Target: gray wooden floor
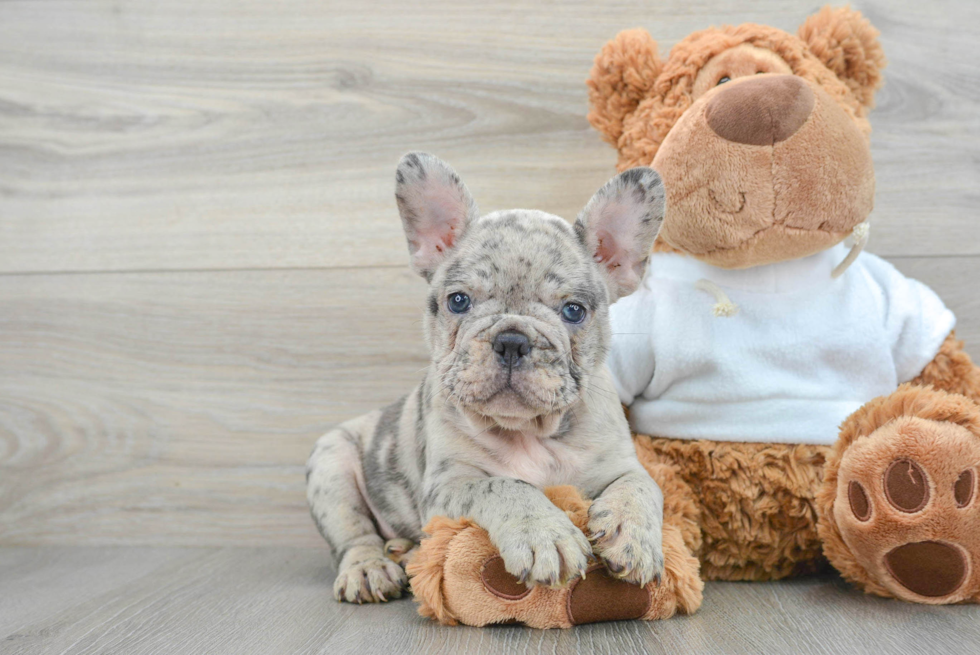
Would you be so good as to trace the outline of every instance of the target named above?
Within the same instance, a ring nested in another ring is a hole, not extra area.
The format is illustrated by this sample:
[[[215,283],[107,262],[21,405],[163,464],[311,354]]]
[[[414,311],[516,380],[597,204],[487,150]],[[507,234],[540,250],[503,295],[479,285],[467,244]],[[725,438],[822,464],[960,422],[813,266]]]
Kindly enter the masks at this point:
[[[409,601],[357,609],[329,600],[330,571],[304,502],[303,463],[315,438],[335,424],[395,399],[414,384],[427,361],[420,328],[424,284],[410,272],[392,195],[394,164],[408,149],[429,149],[457,166],[484,211],[528,205],[571,218],[614,170],[615,154],[588,125],[584,80],[597,50],[621,28],[646,26],[665,52],[683,36],[714,23],[764,22],[792,31],[821,4],[812,0],[644,0],[537,2],[510,0],[167,0],[0,0],[0,653],[386,652],[483,650],[499,652],[770,651],[977,651],[977,608],[930,608],[864,598],[832,578],[764,585],[710,585],[700,614],[655,625],[627,623],[545,633],[509,628],[447,629],[418,620]],[[869,249],[934,287],[959,317],[958,333],[980,355],[980,41],[980,1],[868,0],[854,3],[879,27],[890,63],[872,120],[878,194]]]
[[[765,584],[715,583],[707,585],[703,608],[696,615],[659,622],[618,622],[543,632],[508,625],[484,629],[465,627],[445,628],[416,616],[414,603],[407,599],[370,607],[336,603],[329,595],[332,572],[317,549],[280,547],[229,548],[44,547],[0,549],[0,651],[5,655],[47,653],[195,654],[346,653],[368,654],[447,653],[669,653],[769,652],[774,653],[971,653],[980,645],[980,607],[925,607],[863,596],[833,577]]]

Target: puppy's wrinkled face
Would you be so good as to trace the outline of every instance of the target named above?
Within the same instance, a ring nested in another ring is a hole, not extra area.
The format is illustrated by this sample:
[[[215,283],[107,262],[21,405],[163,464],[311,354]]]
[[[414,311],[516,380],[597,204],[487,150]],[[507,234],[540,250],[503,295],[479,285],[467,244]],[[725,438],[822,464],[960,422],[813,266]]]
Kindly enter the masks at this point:
[[[446,164],[427,154],[409,154],[399,164],[396,193],[416,270],[430,281],[424,327],[431,350],[436,383],[450,404],[476,427],[491,422],[507,429],[517,429],[533,420],[546,427],[578,400],[591,374],[604,364],[609,339],[608,310],[609,303],[636,288],[663,214],[663,189],[658,175],[649,169],[633,169],[613,179],[590,202],[574,227],[558,217],[534,210],[509,210],[476,218],[476,207],[457,175]]]
[[[566,221],[540,212],[515,210],[487,215],[472,225],[454,253],[432,279],[426,322],[436,371],[451,398],[485,416],[527,418],[558,412],[576,400],[584,377],[604,361],[608,340],[608,294],[595,263]]]

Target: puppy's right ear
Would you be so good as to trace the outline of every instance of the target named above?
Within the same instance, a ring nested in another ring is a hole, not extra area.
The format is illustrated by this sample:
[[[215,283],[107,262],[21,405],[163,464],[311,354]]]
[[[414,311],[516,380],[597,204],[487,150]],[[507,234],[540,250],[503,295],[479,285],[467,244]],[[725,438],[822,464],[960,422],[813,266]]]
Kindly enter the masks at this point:
[[[420,152],[406,154],[400,161],[396,171],[396,200],[406,235],[413,269],[428,280],[463,235],[468,227],[477,217],[477,207],[470,193],[452,168],[435,156]]]
[[[628,170],[611,179],[597,192],[578,216],[574,228],[582,243],[598,265],[606,283],[610,303],[633,292],[639,285],[654,241],[662,224],[665,211],[665,189],[660,175],[651,168],[637,167]]]

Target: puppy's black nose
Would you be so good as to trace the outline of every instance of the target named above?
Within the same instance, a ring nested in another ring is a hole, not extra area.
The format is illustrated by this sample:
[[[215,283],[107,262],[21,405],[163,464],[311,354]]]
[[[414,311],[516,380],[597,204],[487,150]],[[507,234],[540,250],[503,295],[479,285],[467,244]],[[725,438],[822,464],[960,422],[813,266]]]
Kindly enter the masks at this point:
[[[527,336],[522,333],[515,331],[505,331],[500,333],[494,338],[493,347],[499,358],[501,363],[509,368],[513,368],[519,365],[523,357],[527,355],[531,349],[530,341]]]

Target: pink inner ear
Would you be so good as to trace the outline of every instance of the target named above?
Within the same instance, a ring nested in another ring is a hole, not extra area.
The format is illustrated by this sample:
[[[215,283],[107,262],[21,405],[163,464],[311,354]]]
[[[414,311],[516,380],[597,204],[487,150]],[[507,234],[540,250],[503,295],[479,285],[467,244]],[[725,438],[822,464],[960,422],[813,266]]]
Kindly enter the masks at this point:
[[[624,244],[630,244],[630,236],[629,232],[642,217],[634,215],[642,212],[642,208],[630,203],[611,201],[602,211],[597,222],[595,259],[611,271],[624,265],[629,265],[630,252]]]
[[[427,215],[416,227],[413,242],[417,249],[414,257],[428,265],[437,261],[443,252],[454,245],[458,228],[463,217],[460,213],[467,211],[461,198],[453,197],[453,193],[438,189],[426,190],[423,201]]]
[[[622,252],[618,247],[614,237],[607,231],[603,230],[597,232],[596,236],[597,240],[597,244],[594,258],[596,262],[601,264],[610,269],[615,269],[622,265]]]

